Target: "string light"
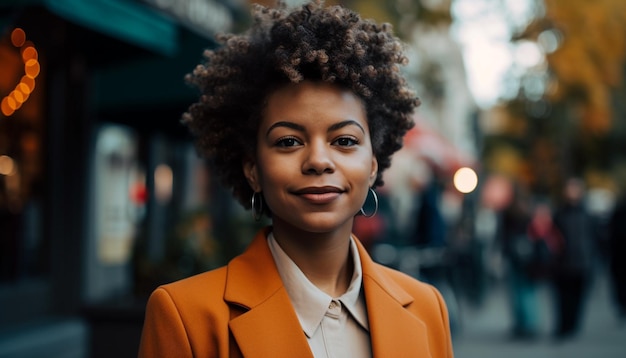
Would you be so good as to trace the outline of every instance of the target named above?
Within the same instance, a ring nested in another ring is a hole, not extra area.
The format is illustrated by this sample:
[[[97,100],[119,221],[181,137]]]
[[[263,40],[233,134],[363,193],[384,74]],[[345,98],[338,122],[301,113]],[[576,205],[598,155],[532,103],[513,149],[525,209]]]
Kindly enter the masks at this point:
[[[11,34],[11,43],[16,47],[20,49],[22,59],[24,63],[24,75],[12,91],[0,101],[0,111],[7,117],[11,116],[15,111],[19,109],[22,105],[29,97],[35,87],[35,80],[40,72],[40,64],[38,60],[38,52],[32,42],[26,40],[26,35],[23,29],[19,28],[15,28]]]

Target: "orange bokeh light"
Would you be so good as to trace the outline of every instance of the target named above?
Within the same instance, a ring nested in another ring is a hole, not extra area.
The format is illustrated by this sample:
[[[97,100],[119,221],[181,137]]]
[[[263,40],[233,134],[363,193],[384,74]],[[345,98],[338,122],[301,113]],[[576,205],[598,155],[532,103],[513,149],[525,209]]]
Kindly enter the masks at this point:
[[[25,62],[25,71],[27,76],[33,78],[37,77],[40,71],[40,66],[38,61],[34,59],[32,59]]]
[[[7,96],[5,98],[7,102],[8,107],[12,110],[15,111],[17,108],[17,104],[14,98]]]
[[[26,35],[23,29],[19,28],[16,28],[12,31],[11,36],[11,40],[12,44],[16,47],[21,47],[24,43],[26,39]]]
[[[2,101],[0,103],[0,108],[3,114],[8,117],[14,113],[14,110],[9,106],[8,101],[8,97],[4,97]]]
[[[22,82],[21,82],[16,86],[16,90],[20,91],[25,97],[28,97],[31,92],[32,92],[31,88],[26,84]]]
[[[10,97],[14,98],[17,103],[21,103],[25,101],[23,94],[19,91],[15,90],[11,92]]]
[[[0,109],[5,116],[11,116],[29,97],[35,87],[35,79],[39,74],[41,69],[38,60],[38,53],[32,41],[26,41],[26,35],[23,29],[19,28],[15,28],[11,34],[11,41],[14,46],[20,48],[22,59],[24,63],[24,68],[25,74],[12,92],[7,96],[3,98],[0,104]]]
[[[27,46],[29,47],[24,47],[22,50],[22,57],[25,63],[29,60],[33,59],[37,60],[38,58],[38,53],[36,49],[32,46]]]
[[[30,93],[31,92],[34,90],[35,86],[35,82],[34,78],[32,78],[26,75],[24,75],[21,80],[20,82],[25,85],[30,89]]]

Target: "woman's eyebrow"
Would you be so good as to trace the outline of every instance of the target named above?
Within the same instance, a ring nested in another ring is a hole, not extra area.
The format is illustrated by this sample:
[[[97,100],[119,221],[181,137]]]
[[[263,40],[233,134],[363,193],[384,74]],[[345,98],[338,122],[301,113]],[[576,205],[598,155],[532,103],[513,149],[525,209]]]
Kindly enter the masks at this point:
[[[339,122],[330,126],[328,130],[328,132],[334,131],[347,126],[350,125],[354,125],[358,127],[365,135],[365,130],[362,125],[355,120],[346,120]]]
[[[285,121],[280,121],[271,125],[268,129],[265,135],[268,135],[274,129],[280,127],[284,127],[292,129],[298,131],[303,132],[307,131],[305,127],[299,124],[291,122]],[[355,120],[346,120],[339,122],[332,125],[328,128],[328,133],[345,127],[350,125],[354,125],[358,127],[365,134],[365,130],[362,125]]]
[[[305,127],[301,125],[292,122],[284,121],[279,121],[270,126],[267,131],[266,134],[267,135],[274,129],[280,127],[285,127],[296,130],[301,132],[305,132]]]

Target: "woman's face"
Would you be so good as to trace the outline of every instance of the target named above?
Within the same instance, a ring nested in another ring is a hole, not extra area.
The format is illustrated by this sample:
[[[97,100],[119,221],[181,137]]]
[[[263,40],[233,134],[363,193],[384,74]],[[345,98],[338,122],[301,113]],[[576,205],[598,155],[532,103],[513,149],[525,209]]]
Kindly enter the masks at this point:
[[[370,186],[375,182],[378,166],[372,148],[365,110],[360,99],[350,91],[330,84],[304,81],[298,84],[285,85],[269,95],[259,128],[256,161],[244,163],[244,172],[253,190],[257,192],[262,191],[264,199],[271,211],[274,225],[285,224],[302,231],[319,233],[330,232],[341,229],[351,230],[353,217],[362,207]]]

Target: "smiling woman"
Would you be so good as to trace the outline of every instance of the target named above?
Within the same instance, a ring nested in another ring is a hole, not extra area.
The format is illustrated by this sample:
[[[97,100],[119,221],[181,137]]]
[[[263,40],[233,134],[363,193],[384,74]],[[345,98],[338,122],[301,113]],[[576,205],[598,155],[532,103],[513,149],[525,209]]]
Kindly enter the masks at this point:
[[[265,213],[273,223],[260,231],[244,253],[224,267],[156,288],[148,303],[140,350],[142,357],[189,356],[220,357],[362,357],[403,356],[453,357],[446,305],[437,289],[374,262],[352,231],[354,218],[361,212],[367,197],[376,197],[374,188],[382,184],[382,172],[390,166],[391,155],[401,147],[404,134],[413,126],[412,114],[419,101],[408,88],[397,67],[406,62],[401,45],[388,25],[378,25],[343,7],[326,7],[318,0],[294,9],[281,4],[275,9],[255,6],[253,26],[244,34],[222,36],[223,47],[206,53],[206,61],[186,78],[203,92],[198,102],[191,105],[183,119],[193,133],[200,153],[211,160],[227,185],[244,207],[251,208],[256,219]]]

